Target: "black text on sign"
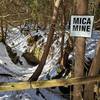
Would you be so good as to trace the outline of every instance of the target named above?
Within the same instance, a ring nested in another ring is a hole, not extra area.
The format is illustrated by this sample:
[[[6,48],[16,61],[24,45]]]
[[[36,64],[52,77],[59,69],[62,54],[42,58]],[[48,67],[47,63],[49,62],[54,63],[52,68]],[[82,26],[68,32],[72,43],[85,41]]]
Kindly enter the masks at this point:
[[[87,37],[91,37],[92,30],[93,22],[94,17],[92,16],[71,16],[71,36],[76,36]]]

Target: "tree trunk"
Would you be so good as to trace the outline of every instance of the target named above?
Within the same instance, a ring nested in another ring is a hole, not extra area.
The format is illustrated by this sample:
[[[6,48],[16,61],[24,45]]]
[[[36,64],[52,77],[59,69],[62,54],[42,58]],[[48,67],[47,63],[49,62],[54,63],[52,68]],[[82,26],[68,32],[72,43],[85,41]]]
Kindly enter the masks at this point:
[[[3,20],[1,18],[1,32],[2,38],[2,42],[5,43],[5,36],[3,28]]]
[[[41,61],[35,72],[33,74],[29,79],[29,81],[34,81],[32,80],[36,81],[40,75],[42,71],[46,61],[50,48],[52,44],[54,31],[55,31],[55,26],[57,21],[58,13],[58,9],[60,5],[61,0],[56,0],[54,9],[52,19],[50,30],[49,34],[48,35],[47,43],[46,44],[45,49],[42,56]]]
[[[61,64],[63,62],[61,62],[63,57],[63,53],[64,47],[63,49],[64,44],[64,40],[65,32],[66,18],[65,13],[66,9],[65,11],[66,8],[65,5],[65,0],[62,0],[62,6],[61,4],[62,12],[62,17],[61,15],[62,19],[61,24],[62,28],[62,32],[61,37],[62,38],[61,42],[61,46],[60,50],[61,48],[60,52],[61,52],[60,58],[58,62],[59,63]]]
[[[75,70],[74,68],[75,77],[83,77],[84,67],[84,62],[85,48],[85,39],[83,38],[77,38],[76,41],[75,54]],[[76,85],[78,86],[74,86],[74,92],[73,90],[74,94],[73,92],[74,95],[73,100],[82,100],[82,94],[81,96],[82,90],[82,86],[80,85]]]
[[[85,38],[82,38],[78,37],[77,36],[76,40],[75,44],[76,42],[75,47],[75,68],[74,69],[75,77],[82,77],[83,75],[84,69],[83,71],[84,67],[84,60],[85,56],[84,58],[85,54]],[[75,8],[75,13],[78,15],[86,15],[87,14],[88,6],[88,0],[76,0],[75,5],[76,3]],[[73,100],[82,100],[82,85],[76,85],[78,86],[74,86],[73,96]]]
[[[100,40],[99,40],[96,51],[96,54],[94,58],[89,72],[88,76],[94,76],[98,74],[100,70]],[[84,100],[94,100],[94,84],[87,84],[86,86],[85,84],[84,95]]]

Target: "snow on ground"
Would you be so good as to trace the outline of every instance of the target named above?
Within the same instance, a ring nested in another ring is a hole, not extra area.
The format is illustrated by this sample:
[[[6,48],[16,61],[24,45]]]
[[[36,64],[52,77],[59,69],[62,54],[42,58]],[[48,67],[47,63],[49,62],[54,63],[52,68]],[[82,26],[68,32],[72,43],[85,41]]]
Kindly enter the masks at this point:
[[[0,82],[14,82],[23,80],[27,80],[30,77],[37,67],[35,65],[35,67],[30,66],[30,68],[27,63],[28,62],[23,61],[26,66],[28,67],[24,67],[20,65],[19,66],[14,64],[9,57],[5,46],[3,43],[0,43],[0,71],[1,69],[0,74]],[[0,92],[0,100],[55,100],[53,99],[58,100],[65,100],[62,95],[57,88],[53,90],[59,92],[59,94],[56,94],[51,92],[46,89],[41,89],[40,91],[45,97],[45,98],[36,92],[37,90],[32,89],[19,91],[5,92]],[[17,34],[14,38],[12,34],[8,34],[10,35],[10,40],[9,38],[6,42],[10,43],[9,44],[9,46],[11,46],[15,44],[15,45],[19,45],[13,48],[13,49],[17,51],[18,55],[22,55],[21,54],[23,51],[23,49],[25,45],[27,48],[27,45],[25,41],[21,40],[21,43],[17,35],[19,35],[19,38],[20,36],[22,40],[22,36],[19,34]],[[55,63],[53,58],[51,61],[47,60],[47,61],[41,76],[42,78],[45,74],[46,76],[47,70],[48,72],[53,67],[55,66],[50,65],[53,63],[51,62]],[[23,44],[24,46],[19,46],[22,42],[26,44]],[[59,55],[57,53],[54,58],[55,58]],[[17,42],[14,41],[18,40],[17,41]],[[21,59],[24,60],[26,59]],[[20,49],[18,48],[20,47]],[[49,67],[51,66],[51,68]]]
[[[13,82],[18,81],[24,78],[25,74],[27,77],[28,78],[29,78],[28,74],[33,73],[33,68],[35,67],[31,68],[23,68],[20,66],[18,66],[13,63],[12,62],[8,55],[8,54],[5,47],[3,43],[0,43],[0,71],[1,69],[0,74],[0,82]],[[32,89],[28,89],[30,90],[15,91],[11,92],[0,92],[0,100],[55,100],[53,99],[58,100],[65,100],[62,96],[60,92],[58,95],[48,91],[47,89],[41,89],[40,92],[44,95],[46,99],[44,99],[39,93],[39,97],[37,94],[36,96],[36,90]],[[54,90],[57,91],[59,90]]]
[[[2,43],[0,43],[0,68],[2,68],[6,70],[7,72],[8,70],[8,74],[9,73],[13,76],[18,76],[18,77],[28,73],[32,73],[32,71],[27,72],[29,71],[27,69],[20,66],[15,65],[11,60],[9,57],[7,52],[6,49],[5,45]],[[5,71],[0,71],[0,75],[2,72],[5,73],[3,72]]]
[[[27,48],[27,39],[29,36],[29,35],[25,37],[23,34],[21,34],[18,28],[13,28],[9,29],[9,31],[7,33],[7,37],[6,42],[8,45],[8,46],[12,47],[13,50],[17,50],[21,52],[24,52]]]
[[[37,35],[43,37],[39,39],[37,43],[37,44],[40,48],[40,46],[42,42],[40,41],[44,41],[44,44],[47,40],[47,37],[45,33],[45,32],[38,30],[38,32],[34,31],[31,31],[30,34],[29,34],[26,36],[21,33],[20,32],[18,28],[13,28],[9,30],[6,42],[16,53],[17,51],[17,56],[19,56],[21,61],[22,61],[23,65],[19,65],[22,66],[25,68],[29,68],[26,70],[28,74],[28,71],[30,72],[29,75],[30,77],[31,75],[31,73],[34,72],[37,67],[36,66],[34,67],[30,66],[22,56],[23,52],[29,48],[29,46],[27,44],[27,40],[30,36],[31,33],[31,36],[35,36]],[[52,46],[54,49],[52,53],[53,53],[52,56],[53,54],[53,59],[52,57],[48,59],[47,60],[45,65],[41,76],[39,77],[41,77],[47,73],[48,71],[54,67],[54,64],[56,67],[56,63],[59,57],[60,47],[60,45],[59,45],[61,40],[56,41],[58,40],[54,41],[53,45]],[[27,76],[27,74],[25,75],[23,76]]]
[[[0,76],[0,82],[13,82],[22,80],[26,80],[30,77],[37,67],[38,66],[31,66],[27,64],[26,60],[22,57],[21,56],[23,52],[27,49],[27,39],[29,36],[30,35],[26,36],[22,35],[18,30],[14,29],[12,30],[15,32],[11,33],[12,31],[9,33],[7,41],[6,41],[9,45],[11,47],[17,52],[18,56],[20,56],[21,61],[23,61],[24,66],[22,65],[15,65],[11,60],[8,55],[5,45],[2,43],[0,43]],[[56,89],[52,90],[58,93],[53,93],[47,89],[40,89],[40,92],[46,97],[41,96],[41,94],[37,94],[37,90],[33,89],[19,91],[7,92],[0,92],[0,100],[65,100],[65,99],[61,93],[58,89],[57,87]],[[40,77],[40,79],[45,79],[47,78],[43,76],[46,76],[49,71],[51,75],[50,76],[52,77],[56,75],[57,74],[55,70],[57,66],[56,64],[58,57],[59,59],[59,54],[60,48],[59,44],[57,45],[55,44],[59,41],[55,41],[56,42],[53,45],[54,49],[53,56],[54,54],[53,58],[47,60],[42,73]],[[95,54],[95,50],[94,48],[96,47],[96,43],[100,38],[100,34],[97,32],[93,32],[92,38],[88,38],[87,40],[86,47],[87,45],[86,53],[86,57],[88,57],[93,58]],[[36,35],[40,33],[42,36],[44,40],[45,38],[45,36],[43,32],[39,31],[37,31],[39,32],[34,34]],[[31,32],[32,36],[34,33],[33,31],[33,33]],[[12,33],[16,32],[15,33],[15,34]],[[46,41],[45,39],[44,41]]]
[[[95,50],[97,49],[95,49],[97,45],[97,43],[100,39],[100,31],[93,31],[91,38],[87,38],[86,47],[86,55],[85,53],[86,58],[91,58],[92,60],[95,55]]]

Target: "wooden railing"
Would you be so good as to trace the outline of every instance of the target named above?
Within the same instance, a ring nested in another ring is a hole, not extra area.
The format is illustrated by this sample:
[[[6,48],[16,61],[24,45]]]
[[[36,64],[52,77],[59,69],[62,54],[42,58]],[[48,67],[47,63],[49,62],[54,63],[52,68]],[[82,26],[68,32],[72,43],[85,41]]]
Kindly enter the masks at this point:
[[[100,82],[100,75],[98,76],[89,77],[77,78],[64,79],[60,79],[48,80],[37,81],[29,82],[8,82],[10,83],[2,82],[0,84],[0,92],[7,91],[13,91],[20,90],[29,89],[44,88],[54,87],[63,86],[77,85],[82,84],[87,84],[96,82]]]

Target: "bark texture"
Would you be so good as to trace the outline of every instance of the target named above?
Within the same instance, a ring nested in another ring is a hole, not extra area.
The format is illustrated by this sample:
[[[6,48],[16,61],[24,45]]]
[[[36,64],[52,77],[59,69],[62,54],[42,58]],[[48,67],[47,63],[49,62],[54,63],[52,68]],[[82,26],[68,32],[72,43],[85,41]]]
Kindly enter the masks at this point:
[[[85,59],[84,61],[85,51],[85,38],[78,37],[76,38],[75,47],[75,68],[74,69],[75,77],[82,77],[83,75],[84,69],[83,71],[84,67],[84,63]],[[88,0],[75,0],[75,11],[74,11],[76,15],[86,15],[87,14],[88,6]],[[76,85],[78,86],[74,86],[73,96],[73,100],[82,100],[82,85]]]

